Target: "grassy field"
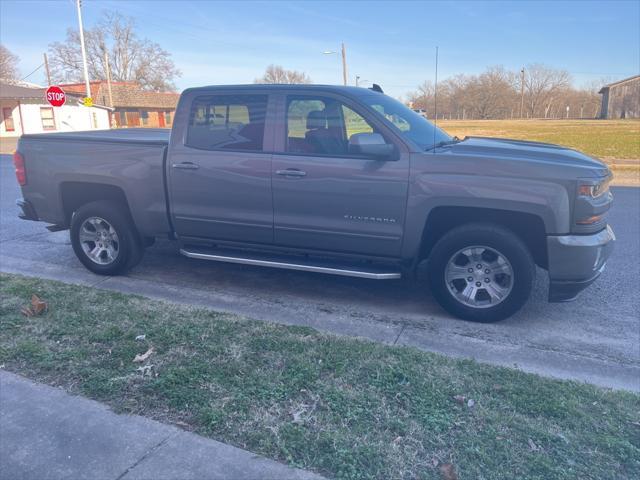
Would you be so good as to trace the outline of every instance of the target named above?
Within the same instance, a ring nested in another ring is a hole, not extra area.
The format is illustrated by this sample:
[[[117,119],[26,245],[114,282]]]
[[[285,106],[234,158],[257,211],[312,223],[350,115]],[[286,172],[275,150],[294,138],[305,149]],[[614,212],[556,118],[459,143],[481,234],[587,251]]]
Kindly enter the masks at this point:
[[[603,159],[614,165],[613,159],[632,159],[640,162],[640,120],[476,120],[470,121],[444,120],[437,123],[450,134],[462,138],[466,136],[480,136],[499,137],[547,142],[571,147],[593,156]]]
[[[214,312],[77,286],[2,274],[0,278],[0,364],[6,369],[107,403],[118,411],[144,415],[298,466],[341,479],[443,479],[442,468],[454,468],[460,479],[640,479],[640,400],[636,394],[608,391],[584,384],[547,379],[518,371],[449,358],[412,349],[323,334],[309,328],[276,325]],[[50,303],[47,313],[29,318],[20,314],[20,307],[28,303],[34,292]],[[145,362],[133,363],[135,355],[154,349]],[[143,342],[134,338],[145,333]]]

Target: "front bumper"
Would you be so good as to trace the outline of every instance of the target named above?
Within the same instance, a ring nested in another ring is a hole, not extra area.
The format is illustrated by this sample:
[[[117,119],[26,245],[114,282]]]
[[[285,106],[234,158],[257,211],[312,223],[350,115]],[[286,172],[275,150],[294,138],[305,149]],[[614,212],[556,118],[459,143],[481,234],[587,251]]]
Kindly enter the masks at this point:
[[[605,229],[597,233],[590,235],[547,236],[548,268],[550,282],[549,291],[549,302],[555,302],[571,301],[575,299],[579,293],[595,281],[605,268],[606,262],[613,250],[615,241],[615,234],[608,224]]]

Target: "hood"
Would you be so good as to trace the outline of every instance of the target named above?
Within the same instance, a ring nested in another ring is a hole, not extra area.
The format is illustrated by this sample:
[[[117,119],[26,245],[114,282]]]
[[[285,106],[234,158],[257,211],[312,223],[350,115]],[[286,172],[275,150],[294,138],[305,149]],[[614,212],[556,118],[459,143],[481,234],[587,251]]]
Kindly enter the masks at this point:
[[[537,142],[507,139],[480,137],[467,137],[463,140],[451,146],[451,153],[455,155],[479,157],[486,157],[494,159],[521,161],[531,161],[548,164],[560,164],[567,166],[595,169],[601,171],[599,175],[607,175],[608,169],[606,165],[599,160],[590,157],[578,151],[565,147],[552,144]]]

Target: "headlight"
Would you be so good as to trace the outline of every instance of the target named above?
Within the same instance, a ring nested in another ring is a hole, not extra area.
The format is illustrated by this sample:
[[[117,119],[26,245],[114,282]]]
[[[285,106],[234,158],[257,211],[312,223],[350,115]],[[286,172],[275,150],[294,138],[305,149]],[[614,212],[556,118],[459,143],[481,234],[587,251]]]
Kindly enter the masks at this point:
[[[613,176],[609,176],[598,183],[583,183],[579,184],[578,189],[578,193],[580,196],[587,197],[596,198],[601,196],[609,192],[609,186]]]

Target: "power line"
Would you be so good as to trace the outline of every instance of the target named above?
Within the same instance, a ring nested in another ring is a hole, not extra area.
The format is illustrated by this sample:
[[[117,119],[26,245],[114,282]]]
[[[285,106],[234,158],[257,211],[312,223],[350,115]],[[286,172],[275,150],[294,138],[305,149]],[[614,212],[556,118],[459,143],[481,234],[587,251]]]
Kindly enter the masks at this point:
[[[34,70],[26,76],[25,77],[20,80],[23,81],[44,66],[44,63],[42,63]]]

